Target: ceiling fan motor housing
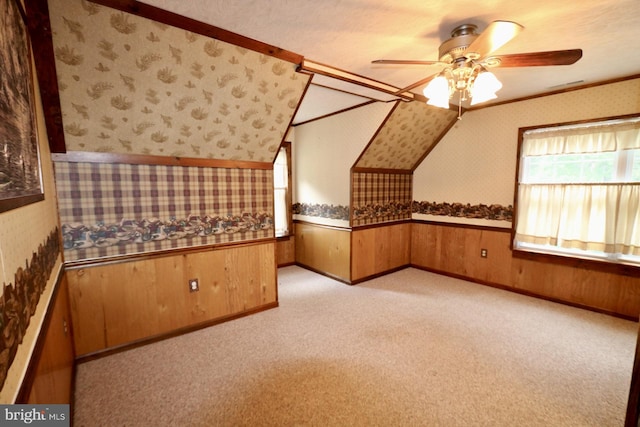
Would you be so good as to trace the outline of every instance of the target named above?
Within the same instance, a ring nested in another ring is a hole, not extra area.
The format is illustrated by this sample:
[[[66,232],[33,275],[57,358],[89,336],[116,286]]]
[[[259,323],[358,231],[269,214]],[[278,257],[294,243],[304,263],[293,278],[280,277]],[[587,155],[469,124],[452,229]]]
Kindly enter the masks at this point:
[[[458,59],[464,57],[464,53],[471,44],[479,35],[476,31],[478,26],[471,24],[464,24],[455,28],[451,33],[451,38],[442,43],[439,48],[439,59],[441,62],[450,63],[454,62]]]

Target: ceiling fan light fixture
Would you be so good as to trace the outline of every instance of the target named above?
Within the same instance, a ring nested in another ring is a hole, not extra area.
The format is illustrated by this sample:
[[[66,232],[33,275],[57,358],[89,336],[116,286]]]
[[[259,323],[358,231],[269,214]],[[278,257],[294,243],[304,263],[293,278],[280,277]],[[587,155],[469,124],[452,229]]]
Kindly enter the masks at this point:
[[[485,93],[487,94],[478,95],[474,95],[471,99],[470,105],[473,106],[477,104],[485,102],[497,98],[497,95],[494,93]]]
[[[438,49],[439,61],[425,60],[377,60],[373,63],[427,65],[440,65],[448,67],[435,77],[424,78],[396,93],[404,93],[430,82],[423,91],[428,104],[443,108],[449,108],[449,98],[458,95],[458,119],[460,119],[463,103],[469,101],[473,105],[497,98],[496,92],[503,86],[493,74],[486,70],[490,67],[523,67],[565,65],[572,65],[581,58],[583,53],[581,49],[546,51],[489,56],[516,36],[525,28],[516,22],[496,20],[490,23],[481,33],[476,32],[477,26],[473,24],[464,24],[457,27],[451,32],[451,38],[443,42]]]
[[[502,84],[492,72],[484,71],[479,73],[475,80],[474,85],[474,93],[478,91],[483,92],[491,92],[495,93],[502,88]]]
[[[450,96],[449,81],[442,75],[440,75],[430,81],[423,91],[424,95],[428,98],[427,104],[430,105],[442,108],[449,108],[449,100]]]
[[[502,88],[502,84],[493,73],[486,71],[479,73],[474,82],[471,91],[470,89],[471,99],[471,105],[473,105],[497,98],[496,92]]]

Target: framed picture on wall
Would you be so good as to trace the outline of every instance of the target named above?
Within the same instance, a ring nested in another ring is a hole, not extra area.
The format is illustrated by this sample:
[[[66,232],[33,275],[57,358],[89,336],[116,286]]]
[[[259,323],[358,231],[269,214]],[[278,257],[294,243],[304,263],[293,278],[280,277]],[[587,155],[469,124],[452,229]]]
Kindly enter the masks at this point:
[[[0,212],[2,212],[39,201],[44,199],[41,175],[41,169],[38,146],[35,104],[30,46],[24,15],[18,0],[0,0]]]

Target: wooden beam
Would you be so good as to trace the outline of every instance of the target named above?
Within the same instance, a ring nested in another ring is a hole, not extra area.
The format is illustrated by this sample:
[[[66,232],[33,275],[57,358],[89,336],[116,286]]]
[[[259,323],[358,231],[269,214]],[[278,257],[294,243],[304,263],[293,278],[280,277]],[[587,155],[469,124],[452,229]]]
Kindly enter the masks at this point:
[[[262,162],[231,160],[217,159],[210,159],[179,157],[129,154],[112,153],[92,152],[80,152],[74,151],[72,152],[52,154],[52,161],[57,162],[95,163],[120,164],[138,164],[172,166],[224,168],[255,169],[269,170],[273,169],[273,164],[269,162]]]
[[[47,132],[50,151],[56,153],[62,153],[66,151],[57,77],[55,66],[55,60],[47,0],[25,0],[25,8],[27,19],[27,26],[30,36],[44,114],[44,119]]]

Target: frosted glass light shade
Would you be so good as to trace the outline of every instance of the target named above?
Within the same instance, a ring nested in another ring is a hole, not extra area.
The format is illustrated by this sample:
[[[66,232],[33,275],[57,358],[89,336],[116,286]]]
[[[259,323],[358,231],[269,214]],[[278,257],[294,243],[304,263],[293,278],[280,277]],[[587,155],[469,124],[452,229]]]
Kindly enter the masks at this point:
[[[429,99],[427,104],[442,108],[449,108],[449,85],[447,79],[443,76],[439,76],[434,79],[430,81],[426,88],[423,91],[424,95]]]
[[[473,105],[493,99],[497,98],[496,92],[502,88],[501,82],[497,79],[493,73],[489,72],[481,72],[475,80],[472,91],[472,96],[471,105]]]

